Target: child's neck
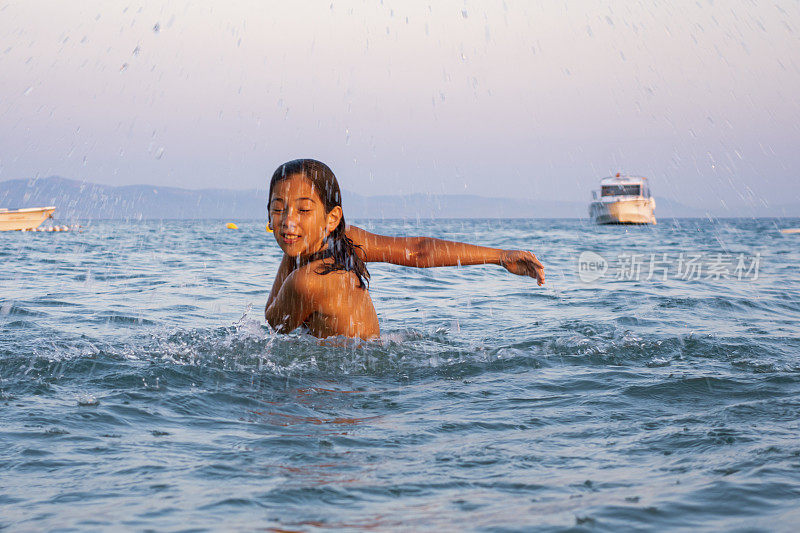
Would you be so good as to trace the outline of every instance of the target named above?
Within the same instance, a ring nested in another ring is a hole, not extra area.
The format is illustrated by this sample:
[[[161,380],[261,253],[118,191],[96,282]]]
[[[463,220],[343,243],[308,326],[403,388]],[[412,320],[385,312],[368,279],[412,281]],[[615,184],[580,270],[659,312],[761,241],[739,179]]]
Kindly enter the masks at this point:
[[[333,253],[326,245],[325,247],[318,251],[308,255],[299,255],[295,258],[294,262],[294,266],[293,270],[315,261],[332,257]]]

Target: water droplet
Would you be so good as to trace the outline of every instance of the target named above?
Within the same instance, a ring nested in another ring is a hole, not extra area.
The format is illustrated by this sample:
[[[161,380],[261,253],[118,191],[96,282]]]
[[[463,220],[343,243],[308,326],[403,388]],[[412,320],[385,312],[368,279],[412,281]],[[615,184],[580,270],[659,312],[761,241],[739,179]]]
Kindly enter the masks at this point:
[[[94,395],[86,393],[87,394],[82,394],[78,396],[77,401],[78,406],[96,406],[100,403]]]

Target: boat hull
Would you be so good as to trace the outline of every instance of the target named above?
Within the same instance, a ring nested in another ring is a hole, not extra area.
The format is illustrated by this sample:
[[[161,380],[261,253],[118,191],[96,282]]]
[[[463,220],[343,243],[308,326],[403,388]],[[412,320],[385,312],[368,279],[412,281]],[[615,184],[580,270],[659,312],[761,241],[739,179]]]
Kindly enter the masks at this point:
[[[13,210],[0,209],[0,231],[6,231],[21,230],[23,231],[36,229],[40,225],[47,219],[52,217],[56,207],[51,206],[42,208],[32,208]]]
[[[656,224],[655,212],[655,200],[652,197],[648,198],[637,198],[625,199],[609,202],[598,201],[590,203],[589,213],[592,220],[598,224]]]

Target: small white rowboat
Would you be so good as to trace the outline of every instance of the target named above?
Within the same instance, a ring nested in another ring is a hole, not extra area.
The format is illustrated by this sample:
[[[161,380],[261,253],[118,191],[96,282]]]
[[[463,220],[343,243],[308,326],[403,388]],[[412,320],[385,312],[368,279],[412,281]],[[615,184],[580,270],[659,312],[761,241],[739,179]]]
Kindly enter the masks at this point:
[[[56,207],[50,205],[49,207],[33,208],[28,208],[12,210],[0,208],[0,231],[22,230],[23,231],[36,229],[40,225],[48,218],[52,218]]]

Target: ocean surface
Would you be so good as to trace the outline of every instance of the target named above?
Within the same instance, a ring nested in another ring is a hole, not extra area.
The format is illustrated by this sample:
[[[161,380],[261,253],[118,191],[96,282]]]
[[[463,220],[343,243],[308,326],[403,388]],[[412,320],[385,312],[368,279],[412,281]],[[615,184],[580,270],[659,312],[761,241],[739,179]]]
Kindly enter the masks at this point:
[[[781,234],[781,227],[800,227],[800,219],[662,220],[654,227],[595,226],[581,220],[353,221],[371,231],[394,235],[426,235],[496,247],[532,249],[546,266],[545,287],[494,266],[422,269],[370,263],[371,292],[383,329],[379,342],[325,344],[301,332],[276,336],[263,321],[263,307],[281,255],[263,221],[237,221],[240,230],[226,230],[223,221],[86,222],[81,232],[0,234],[0,530],[304,531],[345,530],[605,531],[682,529],[794,531],[800,517],[800,235]]]

